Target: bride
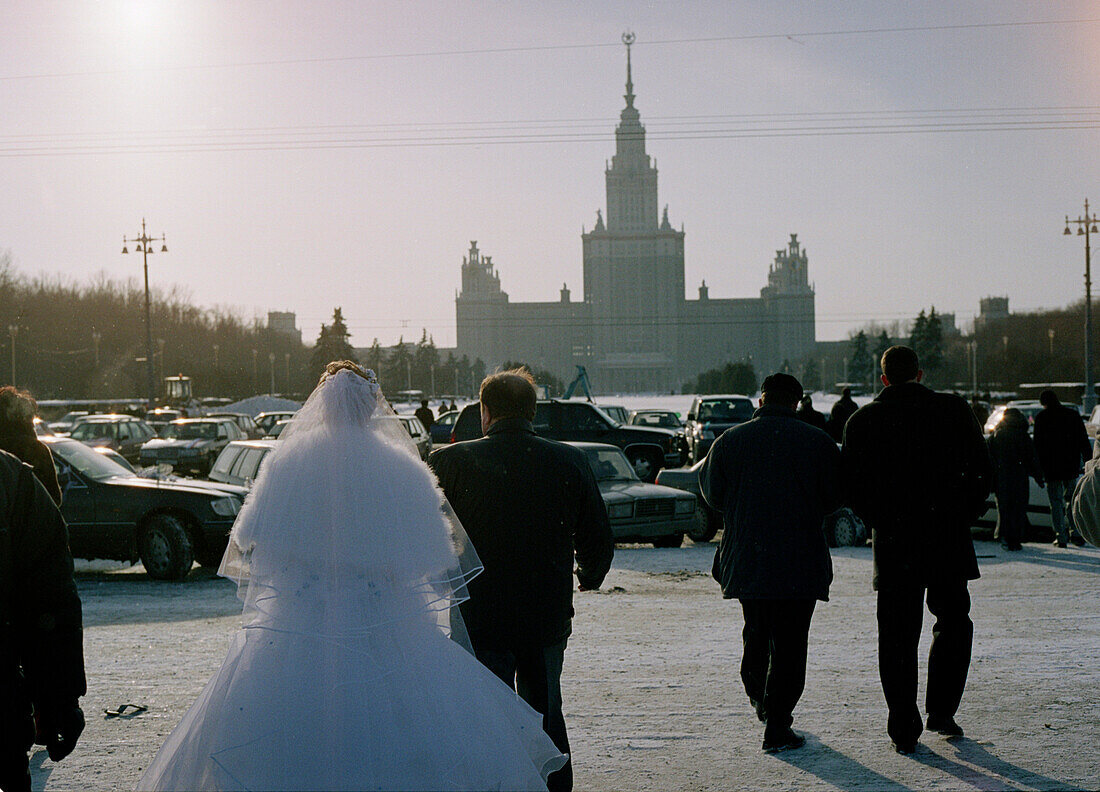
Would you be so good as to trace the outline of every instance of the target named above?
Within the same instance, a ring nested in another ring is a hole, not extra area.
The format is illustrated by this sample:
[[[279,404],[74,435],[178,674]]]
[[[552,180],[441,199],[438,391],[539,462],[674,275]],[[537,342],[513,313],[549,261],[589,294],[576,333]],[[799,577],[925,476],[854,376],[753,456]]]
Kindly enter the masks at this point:
[[[427,467],[419,460],[408,435],[383,398],[373,373],[345,360],[332,363],[267,462],[235,524],[219,573],[236,581],[244,604],[243,622],[222,665],[157,754],[137,786],[141,790],[545,789],[545,777],[566,762],[542,730],[541,717],[472,656],[458,610],[467,582],[482,570],[475,554]]]

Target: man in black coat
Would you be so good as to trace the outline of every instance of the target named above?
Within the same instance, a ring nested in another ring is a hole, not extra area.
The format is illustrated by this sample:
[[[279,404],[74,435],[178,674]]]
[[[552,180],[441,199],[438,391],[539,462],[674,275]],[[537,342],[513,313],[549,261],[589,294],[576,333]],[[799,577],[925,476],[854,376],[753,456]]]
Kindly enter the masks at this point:
[[[435,416],[429,405],[428,400],[424,399],[421,402],[421,406],[414,411],[414,415],[419,419],[425,430],[430,432],[432,426],[435,422]]]
[[[1092,450],[1082,418],[1076,409],[1062,405],[1053,390],[1047,389],[1041,392],[1039,399],[1044,408],[1035,415],[1033,439],[1042,472],[1047,482],[1047,494],[1051,509],[1051,520],[1055,535],[1054,544],[1061,548],[1067,548],[1067,539],[1080,547],[1086,543],[1067,517],[1069,506],[1076,483],[1085,462],[1092,458]]]
[[[0,451],[0,788],[6,792],[30,792],[27,751],[35,741],[46,745],[51,759],[58,762],[72,751],[85,723],[78,699],[86,693],[82,647],[81,605],[73,579],[73,566],[65,524],[56,505],[30,468],[6,452]]]
[[[469,600],[461,604],[461,612],[477,658],[509,685],[543,717],[543,727],[562,753],[569,753],[560,688],[564,652],[571,630],[574,556],[580,591],[598,589],[610,567],[614,546],[606,511],[594,476],[584,454],[577,448],[536,436],[531,426],[536,404],[535,384],[529,373],[522,369],[489,375],[480,387],[482,438],[441,448],[430,456],[429,463],[479,555],[485,571],[469,583]],[[550,791],[572,789],[572,767],[568,764],[547,779]]]
[[[859,409],[846,423],[842,453],[842,465],[847,501],[872,529],[874,564],[873,586],[878,593],[879,659],[881,681],[889,712],[887,731],[899,753],[912,753],[924,726],[917,704],[917,653],[925,601],[936,619],[929,658],[926,706],[928,728],[950,737],[963,735],[954,718],[962,698],[970,660],[973,631],[967,581],[980,577],[970,532],[971,523],[985,511],[991,476],[990,463],[980,427],[966,402],[956,395],[934,392],[919,383],[923,375],[916,355],[909,347],[893,346],[884,353],[881,364],[884,388],[873,402]]]
[[[839,451],[829,435],[799,419],[794,409],[802,395],[801,385],[791,375],[776,373],[764,379],[761,404],[751,420],[729,429],[715,442],[699,472],[700,490],[709,505],[723,514],[725,530],[715,557],[714,572],[725,598],[738,598],[744,614],[742,681],[759,719],[765,723],[763,750],[770,753],[803,745],[806,739],[791,729],[793,710],[804,690],[809,627],[817,599],[827,601],[832,574],[831,560],[822,526],[825,517],[839,507]]]
[[[843,433],[847,420],[857,411],[858,406],[852,397],[850,388],[846,387],[842,391],[841,398],[833,404],[827,424],[827,430],[838,444],[842,441]]]

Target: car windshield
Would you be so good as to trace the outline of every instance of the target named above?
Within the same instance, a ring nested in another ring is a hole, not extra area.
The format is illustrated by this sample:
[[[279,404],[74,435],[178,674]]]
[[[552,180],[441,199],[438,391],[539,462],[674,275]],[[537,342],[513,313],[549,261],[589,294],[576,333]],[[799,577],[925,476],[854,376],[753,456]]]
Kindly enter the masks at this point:
[[[585,449],[587,459],[595,476],[598,481],[621,480],[637,481],[638,479],[633,467],[620,450],[614,449]]]
[[[103,480],[115,477],[133,477],[134,474],[111,459],[76,441],[64,441],[48,445],[51,451],[58,457],[81,474],[93,480]]]
[[[701,401],[698,411],[698,420],[722,422],[731,421],[741,422],[751,420],[753,413],[752,402],[747,399],[717,399]]]
[[[212,423],[191,423],[187,424],[170,424],[165,427],[161,436],[166,439],[195,440],[215,439],[217,435],[217,425]]]
[[[633,415],[630,422],[635,425],[663,427],[666,428],[680,428],[680,423],[678,417],[675,413],[669,412],[640,412]]]
[[[79,440],[87,440],[108,437],[113,437],[112,424],[108,422],[84,422],[75,427],[71,433],[72,437]]]

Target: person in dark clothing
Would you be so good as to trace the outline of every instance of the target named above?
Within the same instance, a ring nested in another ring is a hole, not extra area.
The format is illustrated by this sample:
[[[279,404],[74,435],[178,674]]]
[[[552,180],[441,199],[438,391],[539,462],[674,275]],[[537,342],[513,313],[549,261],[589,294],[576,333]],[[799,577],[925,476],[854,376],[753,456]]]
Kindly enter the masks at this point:
[[[805,395],[799,402],[796,411],[797,416],[805,422],[824,431],[826,430],[827,422],[825,416],[814,408],[811,395]]]
[[[925,602],[936,619],[928,662],[927,728],[948,736],[963,735],[954,718],[962,698],[970,660],[973,631],[967,581],[980,577],[969,525],[985,511],[991,476],[989,457],[978,423],[966,402],[956,395],[934,392],[919,383],[923,375],[916,355],[909,347],[893,346],[882,355],[882,391],[848,420],[843,437],[842,466],[846,501],[872,529],[874,567],[873,586],[878,593],[879,659],[881,681],[889,712],[887,731],[899,753],[912,753],[924,727],[917,704],[917,652]]]
[[[1047,494],[1051,509],[1051,522],[1055,533],[1054,544],[1066,549],[1068,540],[1081,547],[1085,541],[1067,518],[1071,498],[1078,478],[1085,462],[1091,458],[1092,452],[1082,418],[1075,409],[1062,405],[1053,390],[1047,389],[1040,393],[1040,402],[1044,407],[1034,417],[1034,444],[1047,485]]]
[[[1029,499],[1028,476],[1032,477],[1043,487],[1043,479],[1035,449],[1028,432],[1028,422],[1023,413],[1015,408],[1008,408],[987,442],[991,459],[998,515],[996,534],[1005,550],[1017,551],[1022,549],[1022,538],[1028,525],[1027,510]]]
[[[426,430],[430,432],[432,426],[435,422],[435,417],[429,405],[428,400],[421,400],[421,405],[414,413]]]
[[[975,396],[971,399],[970,406],[980,426],[984,427],[985,424],[989,417],[989,411],[984,403]]]
[[[0,652],[0,788],[6,792],[27,792],[31,789],[27,753],[34,741],[46,745],[51,760],[60,761],[72,751],[85,723],[78,699],[86,693],[82,646],[81,605],[73,579],[73,566],[65,524],[56,505],[28,466],[9,453],[0,451]]]
[[[37,437],[34,427],[34,418],[37,412],[37,404],[28,392],[19,390],[12,386],[5,386],[0,389],[0,450],[7,451],[32,467],[36,476],[56,504],[60,507],[62,496],[51,452]]]
[[[842,441],[844,429],[847,421],[856,411],[858,407],[851,395],[851,388],[845,387],[842,391],[841,398],[833,404],[827,424],[827,430],[837,444]]]
[[[607,515],[594,475],[582,450],[537,436],[531,426],[537,400],[534,381],[525,369],[490,374],[480,387],[482,438],[441,448],[429,456],[429,463],[479,555],[485,571],[469,583],[469,598],[460,608],[476,657],[542,715],[545,730],[562,753],[569,753],[560,686],[564,653],[571,630],[574,557],[580,591],[598,589],[610,567],[615,547]],[[549,790],[571,790],[573,768],[568,764],[548,777]]]
[[[725,598],[738,598],[744,614],[742,681],[759,719],[765,724],[763,750],[770,753],[803,745],[806,739],[791,729],[793,710],[804,690],[809,628],[816,600],[827,601],[832,574],[831,560],[822,526],[824,518],[839,507],[839,451],[828,435],[800,421],[794,409],[802,395],[801,385],[790,375],[779,373],[768,376],[763,383],[761,404],[751,420],[729,429],[715,442],[699,472],[700,489],[708,505],[723,514],[725,528],[712,569]]]

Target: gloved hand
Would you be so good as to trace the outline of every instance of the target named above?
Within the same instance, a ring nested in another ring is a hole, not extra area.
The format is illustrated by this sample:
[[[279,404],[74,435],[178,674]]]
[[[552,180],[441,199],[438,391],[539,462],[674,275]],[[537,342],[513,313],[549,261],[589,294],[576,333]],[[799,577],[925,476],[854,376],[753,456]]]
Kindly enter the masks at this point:
[[[85,726],[84,713],[76,703],[54,707],[42,711],[39,726],[39,736],[45,738],[45,743],[50,759],[58,763],[72,752]]]

